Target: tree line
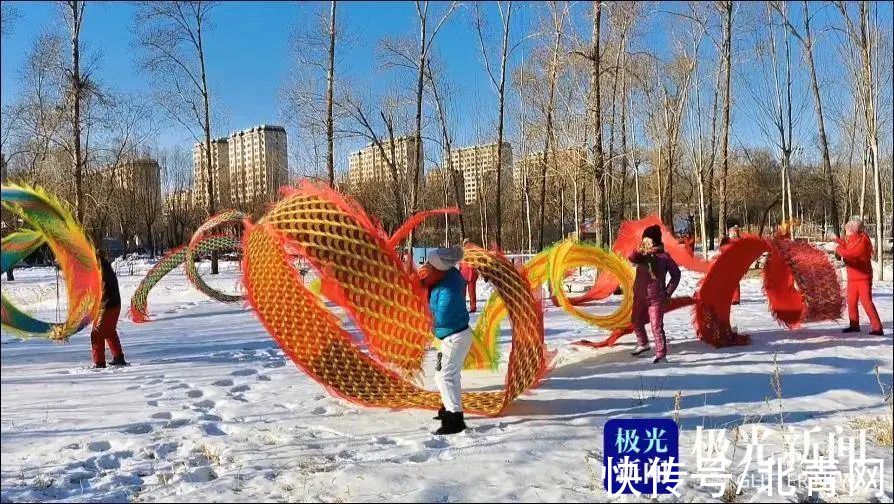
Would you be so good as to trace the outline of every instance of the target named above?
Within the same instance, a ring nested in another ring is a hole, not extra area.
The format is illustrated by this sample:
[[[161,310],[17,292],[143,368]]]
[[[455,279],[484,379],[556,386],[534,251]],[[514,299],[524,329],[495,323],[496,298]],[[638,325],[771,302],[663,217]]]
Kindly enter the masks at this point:
[[[891,228],[892,104],[891,24],[889,7],[875,2],[725,2],[494,2],[469,4],[419,1],[405,3],[414,30],[389,34],[374,43],[362,43],[350,4],[331,2],[303,6],[290,37],[289,74],[280,89],[281,117],[289,128],[291,161],[296,176],[315,178],[351,193],[389,230],[420,209],[446,205],[463,208],[462,215],[428,223],[408,240],[428,246],[468,238],[512,251],[536,251],[590,223],[595,241],[609,245],[623,220],[657,213],[669,225],[677,215],[692,215],[703,250],[713,249],[732,218],[757,232],[796,220],[795,233],[819,238],[855,215],[869,223],[876,243],[886,243]],[[38,37],[21,70],[22,94],[3,110],[3,147],[13,175],[57,188],[93,232],[106,237],[117,228],[136,229],[163,247],[178,243],[202,218],[219,210],[209,179],[205,208],[173,213],[167,208],[152,220],[116,212],[108,189],[94,187],[92,173],[152,147],[161,123],[188,131],[210,165],[210,144],[226,106],[215,96],[215,61],[208,58],[207,41],[228,29],[212,22],[221,5],[211,2],[140,2],[133,21],[135,63],[153,86],[149,96],[128,96],[96,78],[99,61],[84,52],[83,18],[91,13],[84,1],[58,2],[61,30]],[[464,175],[444,153],[463,145],[494,142],[512,145],[512,164],[498,148],[498,163],[507,167],[480,176],[478,197],[467,206],[463,196]],[[345,184],[343,165],[348,152],[369,143],[386,159],[388,180],[358,188]],[[463,89],[446,62],[446,43],[465,45],[485,75],[483,90]],[[190,155],[173,149],[160,160],[171,205],[191,183]],[[413,166],[398,166],[394,139],[405,136],[420,137]],[[352,73],[350,56],[360,53],[374,59],[381,72],[371,76]],[[3,36],[16,26],[15,5],[3,6]],[[447,41],[445,30],[461,27],[468,37]],[[125,196],[119,207],[139,214]],[[474,115],[461,105],[475,101]],[[389,85],[371,85],[387,77]]]

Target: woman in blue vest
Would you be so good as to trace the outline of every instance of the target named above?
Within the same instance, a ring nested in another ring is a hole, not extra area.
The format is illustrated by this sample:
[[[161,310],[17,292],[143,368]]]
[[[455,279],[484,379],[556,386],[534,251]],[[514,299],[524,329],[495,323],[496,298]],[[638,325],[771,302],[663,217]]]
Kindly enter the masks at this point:
[[[435,434],[453,434],[466,430],[461,400],[461,370],[472,343],[472,335],[469,325],[469,314],[466,303],[466,282],[457,267],[463,256],[463,249],[458,246],[444,249],[437,249],[429,254],[427,261],[434,269],[444,272],[443,276],[430,290],[429,302],[434,324],[434,334],[441,342],[440,351],[437,357],[435,380],[441,396],[443,405],[437,417],[443,423]]]

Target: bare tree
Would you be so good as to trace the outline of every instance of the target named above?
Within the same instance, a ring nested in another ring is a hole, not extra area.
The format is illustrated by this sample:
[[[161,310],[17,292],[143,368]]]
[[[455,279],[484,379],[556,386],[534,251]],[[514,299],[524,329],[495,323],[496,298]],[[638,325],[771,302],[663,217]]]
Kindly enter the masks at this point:
[[[433,64],[428,64],[427,69],[427,77],[430,82],[432,95],[438,117],[441,133],[441,140],[444,151],[443,168],[447,173],[444,179],[444,183],[451,186],[456,204],[461,212],[457,217],[460,227],[460,234],[462,239],[467,239],[465,215],[464,174],[453,165],[452,146],[452,140],[446,110],[446,98],[439,88],[438,81],[434,76],[432,69]],[[445,215],[445,222],[449,223],[449,216]]]
[[[566,3],[560,10],[558,2],[550,2],[552,38],[551,60],[548,66],[548,95],[544,106],[545,118],[544,147],[543,155],[540,162],[541,169],[539,174],[540,192],[540,202],[538,210],[539,227],[538,232],[538,250],[543,250],[545,244],[544,240],[546,196],[547,168],[551,161],[555,167],[556,159],[555,132],[554,117],[556,101],[556,89],[559,77],[560,67],[560,57],[565,21],[568,15],[568,7]]]
[[[824,111],[814,57],[814,39],[811,29],[812,15],[806,0],[803,3],[803,21],[804,31],[803,35],[790,21],[785,6],[778,2],[772,2],[773,7],[780,15],[787,28],[798,41],[802,44],[810,75],[819,135],[822,158],[822,165],[825,181],[827,201],[831,212],[831,220],[834,231],[837,235],[840,230],[840,221],[838,207],[838,194],[832,170],[828,138],[826,132]]]
[[[764,18],[757,21],[758,27],[754,44],[755,66],[744,81],[753,101],[752,106],[744,108],[744,112],[753,120],[768,141],[775,145],[779,153],[780,181],[781,190],[780,205],[781,219],[786,222],[794,217],[794,202],[792,186],[792,157],[797,148],[796,134],[806,103],[798,100],[799,95],[793,93],[792,61],[790,32],[776,19],[775,12],[770,3],[761,4]],[[781,49],[778,39],[780,28],[782,39]]]
[[[859,57],[858,71],[857,100],[863,113],[866,153],[868,160],[867,165],[871,166],[873,171],[874,206],[876,238],[875,250],[880,273],[880,278],[884,280],[884,224],[885,220],[882,190],[879,155],[879,114],[878,107],[881,91],[877,68],[880,60],[877,15],[871,15],[869,2],[863,1],[852,4],[839,1],[836,4],[844,20],[844,29],[850,43],[854,46]],[[854,14],[852,7],[857,7]]]
[[[414,54],[408,45],[387,39],[382,44],[383,49],[395,58],[397,65],[412,69],[416,72],[415,101],[415,136],[418,140],[416,147],[415,165],[412,171],[410,191],[410,213],[418,210],[419,189],[421,177],[423,173],[422,126],[424,88],[426,69],[434,41],[439,31],[458,5],[455,1],[450,3],[434,26],[430,26],[429,9],[431,2],[427,1],[417,0],[415,4],[419,25],[418,47]],[[414,233],[410,233],[408,241],[411,245],[414,240]]]
[[[484,61],[484,65],[492,86],[498,98],[496,182],[495,240],[498,247],[502,247],[503,212],[502,207],[503,164],[504,160],[503,156],[504,128],[506,93],[506,81],[508,69],[508,59],[511,55],[520,45],[524,39],[518,41],[512,44],[510,35],[512,19],[513,5],[512,1],[503,2],[499,0],[496,4],[501,19],[501,40],[498,70],[493,68],[486,42],[486,26],[485,17],[481,9],[481,4],[475,3],[474,20],[480,48]]]
[[[393,222],[395,226],[400,224],[410,212],[410,204],[406,191],[409,167],[399,167],[397,163],[395,125],[399,121],[402,125],[406,122],[402,116],[403,103],[394,96],[386,96],[376,111],[369,105],[370,99],[364,100],[352,95],[350,91],[344,90],[342,96],[336,103],[346,116],[343,133],[352,137],[365,139],[374,146],[387,166],[390,177],[391,198],[387,199],[389,208],[392,208]],[[364,191],[369,194],[374,194],[378,198],[381,191]],[[352,187],[352,192],[360,189]],[[417,139],[420,144],[422,139]]]
[[[70,36],[71,65],[68,77],[70,82],[69,95],[70,104],[73,152],[73,169],[75,176],[75,184],[76,212],[79,222],[84,222],[84,153],[82,153],[82,120],[81,111],[83,96],[87,82],[82,78],[80,54],[81,46],[80,36],[83,23],[86,2],[78,0],[68,0],[62,4],[63,17],[67,25]]]
[[[10,2],[5,2],[0,5],[0,36],[4,39],[13,32],[13,24],[20,18],[20,14],[17,8]]]
[[[336,25],[336,4],[335,0],[331,0],[329,34],[329,51],[327,80],[327,170],[330,188],[335,186],[334,149],[334,123],[333,112],[335,57]]]
[[[723,14],[723,31],[722,54],[725,70],[725,79],[723,109],[723,125],[722,146],[720,152],[721,156],[720,190],[719,214],[718,223],[722,228],[721,236],[726,234],[727,206],[727,178],[730,154],[729,147],[730,125],[731,91],[732,52],[733,0],[726,0],[718,3],[718,8]]]
[[[196,208],[194,208],[191,188],[193,184],[192,177],[191,156],[184,149],[173,148],[162,153],[159,160],[164,181],[165,191],[165,222],[167,230],[169,246],[176,246],[184,243],[190,235],[197,222]]]
[[[285,120],[293,126],[290,132],[290,141],[294,142],[296,147],[290,150],[301,158],[299,164],[305,168],[304,176],[317,177],[334,187],[336,183],[335,171],[337,122],[342,119],[339,106],[336,102],[341,81],[339,63],[346,49],[352,44],[352,39],[346,35],[352,32],[344,27],[344,16],[337,17],[335,2],[331,1],[327,9],[321,4],[317,4],[311,15],[301,15],[301,21],[292,38],[292,54],[295,63],[285,84],[281,90],[283,106],[281,112]]]
[[[152,75],[159,90],[159,103],[172,119],[188,130],[196,142],[204,145],[203,151],[208,178],[207,183],[208,216],[215,215],[214,175],[211,157],[211,138],[212,132],[210,94],[207,77],[204,38],[210,26],[210,15],[215,4],[207,1],[148,1],[140,3],[136,14],[135,25],[138,41],[144,52],[140,61],[143,68]],[[218,274],[217,255],[212,253],[212,274]]]

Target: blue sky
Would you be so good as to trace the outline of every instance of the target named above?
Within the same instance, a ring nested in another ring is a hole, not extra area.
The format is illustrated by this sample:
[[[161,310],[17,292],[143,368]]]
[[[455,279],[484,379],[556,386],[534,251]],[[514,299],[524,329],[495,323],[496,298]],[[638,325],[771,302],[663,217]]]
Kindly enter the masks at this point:
[[[224,104],[224,121],[216,127],[215,135],[264,123],[281,123],[279,92],[291,66],[290,41],[292,31],[323,5],[291,2],[260,2],[223,2],[214,12],[214,29],[207,38],[208,74],[219,103]],[[493,109],[494,97],[482,65],[477,42],[471,24],[470,7],[464,4],[438,35],[437,51],[445,63],[453,89],[462,95],[451,111],[458,125],[455,144],[466,145],[476,140],[475,122],[487,129]],[[380,90],[398,78],[393,71],[383,71],[377,49],[378,41],[388,34],[416,38],[417,22],[413,2],[339,2],[339,15],[356,37],[354,47],[345,55],[344,66],[355,80],[366,83],[373,91]],[[135,66],[132,30],[134,6],[123,2],[88,3],[82,38],[87,43],[87,52],[100,54],[98,79],[105,85],[120,91],[138,93],[148,89],[148,83]],[[19,67],[40,31],[62,28],[57,6],[50,2],[15,2],[19,16],[2,46],[1,98],[4,105],[14,100],[19,91]],[[660,52],[670,50],[671,29],[666,28],[667,16],[656,15],[641,27],[647,36],[640,43]],[[734,131],[741,142],[762,143],[747,111],[749,97],[743,94],[736,97],[738,110],[733,111]],[[519,34],[533,31],[541,12],[534,3],[517,2],[514,30]],[[160,134],[157,143],[162,147],[177,145],[188,147],[192,144],[189,133],[169,124]],[[843,70],[827,62],[834,52],[821,45],[818,53],[824,78],[834,82]],[[573,22],[585,36],[589,36],[589,4],[578,3],[573,6]],[[811,143],[813,124],[809,88],[803,87],[798,89],[810,112],[803,125],[806,143]],[[891,22],[891,4],[887,2],[880,7],[881,22]],[[514,58],[519,59],[537,41],[531,40]],[[657,8],[672,10],[680,6],[659,3]],[[835,14],[833,7],[826,7],[822,17]],[[488,5],[490,17],[496,22],[495,7]],[[796,20],[800,12],[800,2],[793,7]],[[444,4],[431,6],[439,13]]]
[[[318,5],[289,2],[224,2],[214,10],[214,30],[207,38],[208,77],[225,109],[225,129],[237,130],[261,123],[281,123],[278,92],[287,75],[290,63],[290,35],[303,18],[311,16]],[[96,52],[101,56],[99,78],[104,84],[118,90],[136,93],[148,89],[148,84],[135,65],[132,32],[134,7],[127,3],[88,3],[82,37],[87,45],[87,53]],[[416,26],[415,6],[410,2],[359,3],[339,3],[339,13],[358,38],[344,63],[354,76],[382,74],[376,56],[376,42],[387,34],[415,35]],[[2,103],[12,102],[19,91],[19,69],[36,36],[59,25],[58,7],[49,2],[15,2],[20,17],[15,21],[12,34],[2,44]],[[480,87],[481,99],[489,100],[490,92],[479,59],[477,46],[470,27],[467,9],[461,8],[460,15],[452,18],[438,36],[438,46],[453,80],[464,91]],[[180,143],[189,144],[189,134],[173,126],[161,134],[159,141],[163,146]]]

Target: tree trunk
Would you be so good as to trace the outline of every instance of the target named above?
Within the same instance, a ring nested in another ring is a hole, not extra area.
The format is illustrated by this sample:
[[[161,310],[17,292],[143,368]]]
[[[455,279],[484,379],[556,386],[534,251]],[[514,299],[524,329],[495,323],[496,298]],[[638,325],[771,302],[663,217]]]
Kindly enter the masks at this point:
[[[207,169],[208,179],[207,187],[208,191],[208,214],[209,218],[215,215],[214,179],[215,175],[211,157],[211,135],[210,112],[209,95],[207,82],[203,46],[201,23],[198,23],[197,36],[198,54],[200,67],[204,113],[204,123],[203,127],[205,139],[205,156]],[[211,257],[211,274],[219,274],[218,256],[218,252],[212,252]]]
[[[725,236],[726,230],[727,208],[727,179],[729,164],[730,105],[731,97],[731,41],[733,0],[728,0],[723,6],[725,14],[723,41],[723,59],[726,70],[724,96],[724,109],[723,113],[724,119],[721,153],[722,157],[720,184],[720,198],[719,221],[718,225],[722,226],[720,234]]]
[[[510,1],[507,8],[507,14],[504,23],[504,28],[502,45],[501,68],[501,72],[499,90],[499,106],[497,148],[496,187],[496,227],[495,234],[497,247],[502,249],[502,183],[503,157],[504,115],[505,91],[506,74],[512,6],[512,2]]]
[[[461,240],[467,238],[465,220],[465,203],[463,185],[463,175],[454,168],[451,155],[452,149],[452,144],[447,125],[448,125],[445,111],[437,87],[432,80],[431,85],[436,107],[438,113],[441,130],[442,138],[446,152],[446,164],[452,185],[457,207],[460,209],[460,213],[457,217],[460,225]]]
[[[600,69],[601,57],[601,12],[602,2],[598,1],[593,3],[592,47],[590,56],[591,62],[590,83],[591,87],[590,94],[590,115],[593,144],[591,149],[595,176],[594,206],[595,210],[594,219],[596,226],[596,242],[601,246],[606,246],[605,237],[606,222],[605,215],[605,180],[602,138]]]
[[[72,14],[71,36],[72,68],[71,85],[72,89],[73,111],[72,116],[74,163],[76,194],[76,206],[78,222],[85,226],[83,178],[83,169],[81,117],[81,105],[83,84],[81,80],[80,67],[79,37],[83,16],[84,7],[79,0],[73,0],[68,4]]]
[[[412,185],[410,193],[411,199],[411,205],[409,211],[409,216],[417,211],[420,178],[423,170],[422,147],[422,110],[424,83],[424,73],[426,65],[426,57],[427,27],[426,16],[420,17],[420,37],[418,71],[418,76],[416,86],[416,101],[415,124],[416,148],[416,157],[413,169],[413,176]],[[411,231],[408,239],[410,248],[415,242],[415,232]]]
[[[635,161],[634,166],[634,181],[635,189],[636,211],[637,219],[641,219],[641,196],[640,189],[638,167],[638,165]]]
[[[626,126],[627,112],[627,92],[626,69],[626,48],[622,46],[621,79],[621,141],[620,178],[621,182],[620,195],[620,208],[618,221],[620,225],[625,220],[626,207],[626,178],[628,170],[627,124]]]
[[[861,220],[865,219],[866,213],[865,209],[866,199],[867,177],[867,172],[869,164],[869,151],[868,146],[864,145],[862,150],[861,163],[861,183],[859,201],[859,216]]]
[[[327,78],[327,165],[328,179],[330,187],[335,187],[334,151],[334,131],[333,108],[334,80],[335,43],[336,31],[336,1],[332,0],[330,10],[329,45],[329,64]]]
[[[558,62],[561,39],[561,28],[558,23],[558,18],[554,19],[556,29],[549,80],[550,85],[547,106],[546,121],[545,147],[542,160],[541,169],[539,212],[539,223],[538,250],[543,250],[544,246],[544,232],[545,222],[547,161],[551,158],[555,164],[554,146],[552,141],[554,124],[553,123],[553,116],[558,75]],[[554,13],[555,17],[559,13]]]
[[[831,164],[828,142],[824,121],[824,117],[821,97],[818,85],[818,81],[813,54],[813,42],[810,27],[810,18],[808,10],[808,2],[804,0],[803,4],[804,10],[804,22],[806,34],[806,54],[811,77],[811,86],[813,91],[815,108],[817,117],[823,161],[823,173],[826,184],[826,197],[830,206],[832,225],[835,233],[839,234],[840,228],[836,189]]]

